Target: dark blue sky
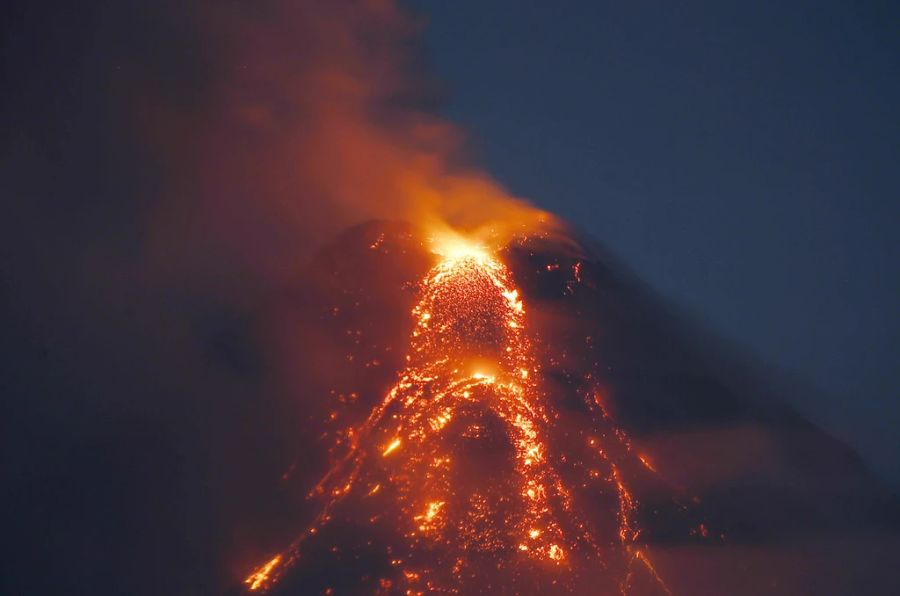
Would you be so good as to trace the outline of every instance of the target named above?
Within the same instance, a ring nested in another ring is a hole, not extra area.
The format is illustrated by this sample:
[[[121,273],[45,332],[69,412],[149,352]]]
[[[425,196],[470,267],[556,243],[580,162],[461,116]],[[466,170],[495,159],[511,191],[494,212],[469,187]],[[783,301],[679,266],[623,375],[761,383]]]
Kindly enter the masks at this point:
[[[895,33],[900,13],[888,3],[784,2],[727,3],[466,1],[418,0],[412,4],[429,19],[425,40],[433,70],[446,86],[448,116],[470,130],[482,164],[512,191],[579,224],[621,256],[646,281],[770,363],[803,376],[821,390],[819,402],[797,404],[807,415],[857,446],[879,472],[900,484],[900,402],[900,276],[898,270],[900,209],[898,43]]]

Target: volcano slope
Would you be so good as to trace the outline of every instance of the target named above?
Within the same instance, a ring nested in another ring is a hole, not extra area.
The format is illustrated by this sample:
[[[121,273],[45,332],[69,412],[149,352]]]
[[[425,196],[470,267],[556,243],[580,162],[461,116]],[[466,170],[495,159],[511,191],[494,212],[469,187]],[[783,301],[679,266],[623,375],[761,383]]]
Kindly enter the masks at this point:
[[[351,229],[317,256],[293,293],[274,303],[267,314],[286,390],[281,409],[297,423],[294,455],[271,454],[286,467],[280,490],[299,499],[258,515],[270,538],[240,588],[248,593],[533,593],[636,594],[883,593],[900,587],[890,562],[899,552],[896,497],[869,474],[851,450],[810,424],[786,405],[785,391],[805,390],[761,369],[661,301],[603,251],[570,233],[535,232],[515,239],[494,254],[471,248],[440,256],[414,228],[399,223],[374,222]]]

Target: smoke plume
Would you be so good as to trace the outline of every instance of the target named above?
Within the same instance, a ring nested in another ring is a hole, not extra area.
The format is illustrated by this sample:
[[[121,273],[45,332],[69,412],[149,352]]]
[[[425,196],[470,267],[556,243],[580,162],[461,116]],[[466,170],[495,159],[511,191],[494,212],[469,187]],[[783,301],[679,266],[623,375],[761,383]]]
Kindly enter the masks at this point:
[[[193,75],[199,90],[187,101],[161,101],[152,94],[134,97],[145,131],[159,150],[172,183],[172,194],[159,211],[150,237],[155,251],[173,251],[172,238],[193,243],[197,235],[186,230],[203,230],[203,236],[240,253],[234,258],[250,261],[256,271],[274,270],[295,264],[291,259],[347,226],[373,219],[406,220],[438,234],[450,226],[486,241],[503,241],[509,232],[549,217],[510,195],[467,160],[465,134],[436,114],[436,85],[424,74],[423,53],[418,41],[423,23],[387,0],[326,2],[306,0],[297,2],[206,4],[195,24],[197,63]],[[186,246],[178,251],[192,253],[197,247]]]

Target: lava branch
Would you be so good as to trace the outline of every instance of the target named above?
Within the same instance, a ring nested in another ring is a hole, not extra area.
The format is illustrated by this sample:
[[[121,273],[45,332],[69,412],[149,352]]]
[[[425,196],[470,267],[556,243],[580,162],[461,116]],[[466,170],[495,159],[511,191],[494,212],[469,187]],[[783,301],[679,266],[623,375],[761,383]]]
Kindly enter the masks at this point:
[[[445,255],[420,283],[422,297],[411,313],[415,320],[406,367],[391,390],[358,428],[350,429],[348,453],[331,468],[309,494],[327,499],[321,511],[305,533],[287,549],[256,569],[244,582],[249,591],[266,592],[299,559],[302,543],[330,521],[335,506],[353,492],[365,470],[373,466],[387,473],[387,482],[395,488],[399,508],[407,520],[403,533],[411,551],[422,545],[440,545],[451,552],[454,579],[460,582],[471,557],[482,555],[532,562],[548,573],[566,572],[573,552],[602,565],[605,553],[578,511],[557,467],[548,442],[556,415],[540,388],[541,369],[525,330],[525,307],[504,263],[480,249],[466,247]],[[510,508],[507,518],[498,522],[492,509],[498,498],[482,488],[462,494],[453,483],[461,463],[454,449],[454,432],[476,440],[486,433],[477,416],[496,421],[500,434],[511,451],[509,476],[516,488],[500,500]],[[618,540],[627,554],[627,572],[619,587],[627,593],[635,564],[642,564],[662,589],[668,592],[644,550],[635,545],[640,533],[633,515],[637,505],[614,461],[591,439],[592,454],[611,471],[606,479],[618,493]],[[411,588],[432,572],[427,569],[405,569],[400,578]],[[381,490],[382,483],[367,484],[367,497]],[[618,429],[615,434],[620,443],[628,440]]]

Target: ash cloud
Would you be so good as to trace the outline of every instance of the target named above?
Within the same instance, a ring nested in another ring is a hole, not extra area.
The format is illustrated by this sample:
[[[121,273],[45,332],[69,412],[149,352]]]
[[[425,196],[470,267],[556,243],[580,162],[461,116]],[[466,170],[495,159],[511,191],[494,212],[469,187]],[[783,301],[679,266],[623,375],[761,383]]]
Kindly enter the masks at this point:
[[[5,543],[0,591],[12,593],[216,593],[235,583],[259,558],[261,545],[274,544],[306,518],[301,491],[274,483],[300,454],[313,451],[315,438],[298,433],[298,421],[317,398],[291,370],[292,361],[313,353],[323,365],[340,356],[319,349],[322,332],[307,318],[283,346],[281,329],[304,304],[315,281],[301,276],[318,245],[349,225],[378,217],[475,228],[496,216],[530,218],[537,212],[509,196],[467,160],[464,134],[433,114],[438,93],[425,75],[416,37],[422,23],[390,2],[206,2],[32,3],[15,0],[4,5],[0,161],[3,327],[3,443]]]
[[[426,77],[416,35],[424,24],[386,0],[344,2],[292,2],[238,3],[223,9],[218,2],[202,8],[194,28],[199,100],[189,105],[142,94],[135,98],[144,128],[159,155],[175,196],[166,199],[155,214],[156,226],[150,228],[150,248],[159,252],[171,251],[172,240],[189,242],[179,252],[191,252],[195,229],[236,253],[233,258],[252,262],[252,269],[279,274],[279,267],[293,267],[292,259],[348,226],[374,219],[406,220],[432,228],[448,224],[468,230],[525,223],[543,216],[535,209],[511,197],[467,160],[463,133],[434,114],[437,95],[434,84]]]

